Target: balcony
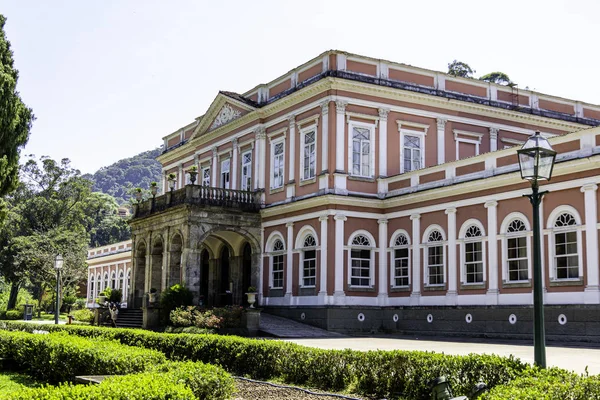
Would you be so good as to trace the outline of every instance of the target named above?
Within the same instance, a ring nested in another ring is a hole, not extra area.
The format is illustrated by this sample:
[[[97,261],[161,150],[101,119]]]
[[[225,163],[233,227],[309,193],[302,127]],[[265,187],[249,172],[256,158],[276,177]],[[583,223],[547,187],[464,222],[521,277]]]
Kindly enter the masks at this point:
[[[214,187],[195,185],[186,185],[184,188],[171,191],[163,195],[148,200],[142,201],[134,206],[134,219],[146,217],[150,215],[162,212],[176,206],[185,205],[206,206],[221,207],[238,210],[246,212],[258,212],[262,206],[260,192],[227,189]]]

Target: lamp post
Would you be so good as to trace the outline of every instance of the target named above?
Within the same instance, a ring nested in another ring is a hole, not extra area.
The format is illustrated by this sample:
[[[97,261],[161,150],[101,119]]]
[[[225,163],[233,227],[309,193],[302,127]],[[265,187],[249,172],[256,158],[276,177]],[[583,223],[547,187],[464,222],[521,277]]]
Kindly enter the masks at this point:
[[[55,324],[58,324],[59,318],[60,293],[60,272],[63,266],[63,260],[62,256],[59,254],[55,257],[54,267],[57,273],[56,290],[56,295],[55,318]]]
[[[550,180],[555,160],[556,154],[547,139],[541,136],[539,131],[532,135],[519,151],[517,150],[522,179],[530,180],[532,188],[532,195],[523,195],[529,198],[533,208],[533,287],[534,309],[534,360],[536,365],[542,368],[546,368],[544,312],[542,278],[540,235],[539,206],[544,195],[547,191],[539,192],[538,180]]]

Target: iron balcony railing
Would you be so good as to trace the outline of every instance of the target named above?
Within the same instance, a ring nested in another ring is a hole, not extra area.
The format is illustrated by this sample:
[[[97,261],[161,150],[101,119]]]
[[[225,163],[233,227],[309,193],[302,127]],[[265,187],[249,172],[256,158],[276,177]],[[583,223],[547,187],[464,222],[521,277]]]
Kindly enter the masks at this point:
[[[151,214],[161,212],[172,207],[185,204],[204,206],[215,206],[229,208],[249,212],[256,212],[260,210],[261,206],[261,197],[260,192],[228,189],[214,187],[195,185],[186,185],[184,188],[168,192],[165,194],[140,202],[134,206],[134,218],[138,218],[147,216]]]

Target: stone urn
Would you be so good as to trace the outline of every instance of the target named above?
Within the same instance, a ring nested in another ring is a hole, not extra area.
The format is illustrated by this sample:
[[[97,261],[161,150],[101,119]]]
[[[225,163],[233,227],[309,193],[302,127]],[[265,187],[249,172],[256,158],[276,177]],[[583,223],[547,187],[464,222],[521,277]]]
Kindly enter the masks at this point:
[[[249,287],[248,290],[247,294],[246,292],[247,298],[247,300],[250,305],[249,308],[254,308],[254,305],[256,301],[256,288],[252,287]]]

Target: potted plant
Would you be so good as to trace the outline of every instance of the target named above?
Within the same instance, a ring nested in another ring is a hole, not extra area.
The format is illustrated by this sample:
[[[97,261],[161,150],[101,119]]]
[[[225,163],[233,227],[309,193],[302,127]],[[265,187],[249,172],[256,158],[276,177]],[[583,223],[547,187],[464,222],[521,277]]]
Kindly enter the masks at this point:
[[[187,171],[190,177],[190,181],[192,185],[195,184],[198,172],[198,168],[196,165],[192,165]]]
[[[254,305],[256,301],[256,296],[257,292],[256,287],[252,286],[248,287],[248,292],[246,293],[248,301],[248,302],[250,305],[249,309],[250,308],[254,308]]]
[[[150,187],[151,191],[153,197],[155,197],[158,191],[158,186],[157,182],[154,181],[150,183]]]
[[[173,173],[169,173],[168,177],[169,185],[170,190],[173,191],[175,188],[177,176]]]
[[[157,299],[157,289],[155,288],[151,288],[149,294],[149,303],[155,303]]]
[[[103,290],[103,291],[99,293],[97,300],[97,303],[100,305],[105,305],[108,297],[109,299],[112,293],[112,289],[109,287],[108,287]]]
[[[137,201],[140,202],[142,199],[142,188],[139,187],[135,189],[135,196]]]

